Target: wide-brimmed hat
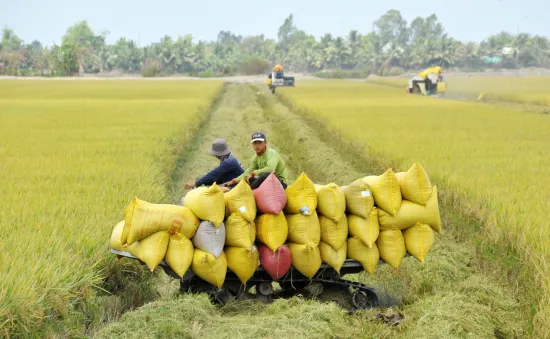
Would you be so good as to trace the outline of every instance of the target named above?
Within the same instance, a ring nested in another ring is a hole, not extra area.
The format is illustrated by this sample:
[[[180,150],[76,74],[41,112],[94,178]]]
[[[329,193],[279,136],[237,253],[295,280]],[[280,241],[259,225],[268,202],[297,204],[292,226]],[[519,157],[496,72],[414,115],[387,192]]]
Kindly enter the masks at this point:
[[[209,149],[209,153],[214,155],[217,156],[224,156],[232,152],[231,151],[228,147],[226,140],[222,139],[216,139],[213,143],[210,150]]]

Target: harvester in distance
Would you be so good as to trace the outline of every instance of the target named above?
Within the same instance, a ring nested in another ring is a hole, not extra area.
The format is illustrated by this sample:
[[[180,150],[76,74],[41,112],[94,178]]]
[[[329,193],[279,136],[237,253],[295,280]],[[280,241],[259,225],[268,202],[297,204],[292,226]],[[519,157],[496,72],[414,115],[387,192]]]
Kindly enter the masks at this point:
[[[441,98],[446,96],[446,79],[441,73],[442,70],[440,66],[435,66],[427,69],[410,79],[408,83],[408,93],[413,94],[422,95]]]
[[[274,94],[277,87],[294,87],[295,79],[294,77],[285,77],[283,67],[279,64],[277,64],[269,75],[265,82],[269,88],[272,94]]]

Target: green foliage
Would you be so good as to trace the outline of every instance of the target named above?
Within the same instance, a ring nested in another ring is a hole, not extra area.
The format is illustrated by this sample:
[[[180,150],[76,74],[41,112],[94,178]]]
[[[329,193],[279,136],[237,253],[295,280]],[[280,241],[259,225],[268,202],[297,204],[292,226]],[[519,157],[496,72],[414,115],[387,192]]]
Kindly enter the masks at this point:
[[[160,74],[160,63],[156,60],[146,60],[143,66],[142,71],[141,73],[143,77],[154,77]]]
[[[191,34],[180,35],[176,38],[166,35],[147,46],[138,47],[136,42],[122,37],[113,44],[106,44],[107,32],[95,32],[86,21],[79,21],[68,28],[61,41],[75,47],[79,73],[97,73],[115,71],[138,74],[146,60],[156,60],[159,64],[159,70],[156,74],[189,74],[197,72],[212,72],[219,75],[248,74],[261,74],[264,65],[284,64],[286,70],[292,72],[315,72],[340,69],[348,71],[362,70],[367,67],[377,74],[382,74],[395,67],[406,69],[420,69],[434,63],[447,67],[472,69],[495,68],[550,67],[550,40],[546,37],[524,33],[514,34],[503,32],[489,37],[480,43],[458,41],[447,34],[443,25],[435,14],[424,17],[417,17],[408,23],[398,10],[389,10],[373,23],[373,32],[363,34],[353,29],[346,36],[338,37],[327,32],[319,39],[295,26],[293,15],[287,17],[278,30],[277,39],[269,39],[261,35],[243,37],[230,31],[221,31],[215,41],[204,41],[194,42]],[[58,68],[56,64],[64,60],[52,61],[46,57],[57,47],[38,48],[35,42],[26,45],[10,28],[5,28],[0,43],[0,62],[4,63],[2,73],[39,75]],[[22,73],[17,69],[26,69]]]
[[[264,74],[269,71],[271,65],[269,61],[258,57],[251,57],[246,59],[241,63],[240,68],[240,73],[247,75],[251,75]]]

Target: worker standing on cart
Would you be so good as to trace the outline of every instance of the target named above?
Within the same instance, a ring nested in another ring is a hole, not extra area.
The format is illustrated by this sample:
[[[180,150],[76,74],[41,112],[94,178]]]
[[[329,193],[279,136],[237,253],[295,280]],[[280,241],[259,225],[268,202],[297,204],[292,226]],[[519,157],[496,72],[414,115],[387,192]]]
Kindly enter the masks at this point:
[[[279,154],[275,149],[267,147],[267,141],[264,133],[260,132],[254,132],[252,135],[252,139],[251,143],[256,154],[252,160],[252,164],[240,175],[232,180],[222,184],[226,187],[233,188],[241,179],[245,178],[250,185],[252,189],[259,187],[264,180],[273,172],[285,189],[288,183],[288,172],[285,163]]]

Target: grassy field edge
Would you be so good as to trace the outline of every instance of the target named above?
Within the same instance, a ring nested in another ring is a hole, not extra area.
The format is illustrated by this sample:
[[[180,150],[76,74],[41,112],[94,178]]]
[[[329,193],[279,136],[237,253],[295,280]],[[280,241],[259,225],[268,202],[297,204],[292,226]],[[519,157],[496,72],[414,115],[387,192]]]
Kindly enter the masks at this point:
[[[470,242],[475,244],[478,261],[473,263],[493,278],[512,287],[525,312],[529,315],[531,333],[542,337],[548,333],[548,312],[543,311],[548,299],[548,292],[541,297],[541,289],[545,292],[545,285],[541,279],[542,270],[538,268],[540,263],[529,256],[519,252],[512,241],[495,230],[492,223],[490,212],[482,206],[472,206],[466,197],[452,190],[445,179],[436,173],[430,173],[430,179],[440,187],[440,207],[442,215],[446,215],[456,224],[461,224],[461,228],[447,229],[443,231],[461,242]],[[276,94],[277,99],[292,111],[300,115],[318,134],[319,138],[330,143],[335,147],[351,155],[355,162],[364,162],[380,171],[384,171],[388,168],[396,168],[401,163],[400,159],[390,157],[377,150],[373,150],[363,143],[357,143],[349,140],[327,125],[308,110],[299,106],[289,99],[280,94]]]

